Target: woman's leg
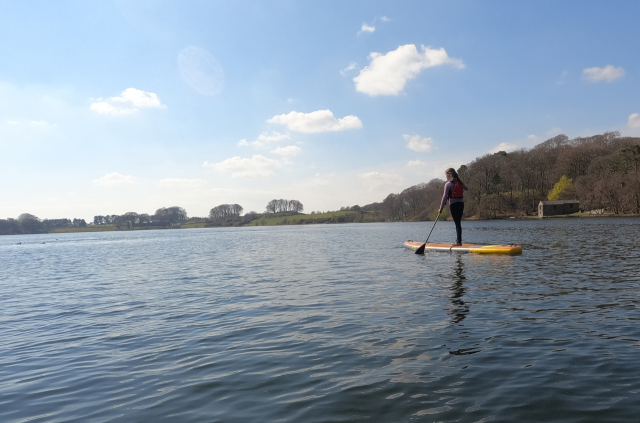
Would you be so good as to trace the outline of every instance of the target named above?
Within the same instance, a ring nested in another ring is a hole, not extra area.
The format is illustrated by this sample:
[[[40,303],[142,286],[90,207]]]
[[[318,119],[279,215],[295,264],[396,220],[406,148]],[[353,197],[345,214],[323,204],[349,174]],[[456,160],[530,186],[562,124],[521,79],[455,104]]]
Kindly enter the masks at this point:
[[[450,204],[450,209],[451,215],[455,223],[456,229],[456,233],[457,237],[456,241],[462,243],[462,232],[461,221],[464,209],[464,202],[454,203]]]

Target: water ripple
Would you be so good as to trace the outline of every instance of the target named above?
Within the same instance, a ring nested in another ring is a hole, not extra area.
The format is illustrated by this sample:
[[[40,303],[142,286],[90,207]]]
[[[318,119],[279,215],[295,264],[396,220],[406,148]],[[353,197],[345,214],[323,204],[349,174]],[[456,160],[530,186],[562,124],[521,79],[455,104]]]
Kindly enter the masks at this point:
[[[402,240],[422,237],[427,230],[424,224],[360,224],[44,235],[0,237],[0,414],[3,422],[122,421],[293,421],[318,422],[342,420],[395,421],[635,421],[640,408],[640,371],[636,370],[640,344],[638,219],[564,219],[505,222],[465,222],[465,238],[479,242],[517,242],[525,248],[522,256],[499,257],[434,253],[418,256],[401,248]],[[442,222],[431,235],[437,242],[450,239],[452,222]]]

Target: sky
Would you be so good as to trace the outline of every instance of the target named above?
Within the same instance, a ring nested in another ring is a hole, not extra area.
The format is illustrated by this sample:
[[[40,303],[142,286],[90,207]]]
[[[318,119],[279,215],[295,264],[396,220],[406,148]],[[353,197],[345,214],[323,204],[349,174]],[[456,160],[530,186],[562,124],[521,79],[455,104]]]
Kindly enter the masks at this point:
[[[42,218],[82,218],[92,221],[95,214],[152,213],[160,207],[181,206],[192,216],[204,216],[218,204],[237,203],[248,211],[263,212],[268,201],[281,198],[301,200],[307,213],[382,201],[388,194],[434,178],[443,178],[446,167],[458,167],[490,152],[529,148],[560,133],[573,138],[617,130],[626,136],[640,136],[640,57],[638,53],[640,1],[547,1],[525,2],[501,1],[153,1],[3,1],[0,22],[0,219],[27,212]]]

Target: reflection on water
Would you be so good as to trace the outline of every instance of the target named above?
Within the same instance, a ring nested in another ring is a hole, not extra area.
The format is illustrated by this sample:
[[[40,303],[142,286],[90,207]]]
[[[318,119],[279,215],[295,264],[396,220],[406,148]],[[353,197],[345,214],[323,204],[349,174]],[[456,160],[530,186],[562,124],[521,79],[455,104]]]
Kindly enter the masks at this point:
[[[448,308],[446,310],[451,317],[451,322],[455,324],[462,322],[466,317],[469,312],[469,308],[462,299],[466,291],[464,284],[466,280],[464,269],[464,263],[460,255],[456,253],[453,265],[451,295]]]
[[[473,242],[518,243],[524,247],[523,256],[490,256],[431,252],[420,257],[401,247],[404,240],[422,238],[430,226],[421,223],[323,225],[0,237],[0,419],[3,423],[76,421],[231,422],[260,421],[318,422],[343,420],[476,422],[485,421],[636,421],[640,408],[640,329],[639,306],[640,219],[564,219],[505,222],[465,222],[465,236]],[[450,239],[454,223],[442,222],[431,236],[437,243]]]

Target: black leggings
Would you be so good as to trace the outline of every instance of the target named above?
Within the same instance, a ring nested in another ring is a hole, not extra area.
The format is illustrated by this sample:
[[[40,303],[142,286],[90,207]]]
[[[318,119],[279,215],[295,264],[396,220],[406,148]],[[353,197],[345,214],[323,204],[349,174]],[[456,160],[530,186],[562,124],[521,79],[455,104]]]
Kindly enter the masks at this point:
[[[464,202],[457,202],[450,204],[450,212],[453,219],[455,223],[456,229],[456,233],[457,237],[456,241],[462,243],[462,232],[461,221],[464,209]]]

